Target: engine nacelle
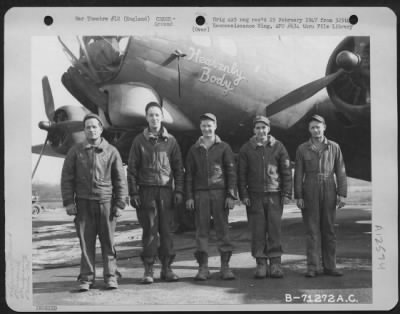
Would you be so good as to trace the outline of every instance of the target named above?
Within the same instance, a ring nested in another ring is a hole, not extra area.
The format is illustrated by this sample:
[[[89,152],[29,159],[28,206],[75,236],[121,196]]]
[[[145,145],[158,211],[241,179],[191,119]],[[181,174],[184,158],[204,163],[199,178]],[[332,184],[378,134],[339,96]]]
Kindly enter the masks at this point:
[[[346,37],[335,49],[329,59],[326,72],[327,75],[334,73],[340,69],[344,69],[345,72],[327,87],[327,91],[341,118],[345,119],[348,124],[359,124],[369,120],[370,112],[370,42],[369,37],[364,36],[360,37]]]
[[[177,106],[165,99],[161,99],[154,89],[150,86],[140,83],[127,83],[125,84],[117,84],[105,86],[101,88],[108,93],[108,111],[107,111],[109,122],[113,127],[132,129],[138,126],[143,126],[147,125],[145,117],[145,107],[151,102],[155,102],[162,105],[163,109],[164,120],[163,122],[169,129],[182,131],[195,129],[195,127],[191,121],[180,110]]]
[[[122,128],[132,128],[136,125],[145,125],[146,122],[145,117],[145,108],[148,103],[153,102],[160,103],[159,95],[149,86],[139,83],[128,83],[126,84],[122,84],[108,85],[101,88],[108,93],[108,112],[109,122],[114,126]]]

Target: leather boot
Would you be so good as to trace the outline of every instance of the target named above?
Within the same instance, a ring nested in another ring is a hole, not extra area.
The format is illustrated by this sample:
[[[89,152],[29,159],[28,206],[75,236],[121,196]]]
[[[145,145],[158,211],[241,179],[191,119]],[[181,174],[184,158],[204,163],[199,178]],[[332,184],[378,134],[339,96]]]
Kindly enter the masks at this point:
[[[178,281],[179,279],[179,277],[172,271],[171,266],[175,256],[166,256],[168,257],[164,257],[160,258],[162,263],[162,267],[160,275],[160,279],[169,282]]]
[[[141,282],[144,284],[151,284],[154,282],[153,275],[153,262],[143,261],[144,265],[144,269],[145,269],[143,277]]]
[[[267,259],[265,258],[256,258],[256,262],[257,264],[254,276],[255,278],[260,279],[267,277]]]
[[[104,279],[105,285],[106,283],[106,288],[107,290],[118,289],[118,282],[116,276],[108,276]]]
[[[79,281],[79,289],[77,289],[81,292],[89,291],[94,285],[95,280],[95,276],[93,275],[94,276],[90,278],[86,276],[79,275],[77,278],[77,281]]]
[[[229,267],[229,263],[232,253],[233,252],[221,252],[221,266],[220,270],[221,278],[224,280],[231,280],[235,279],[235,276],[232,271]]]
[[[281,258],[279,257],[273,257],[275,258],[270,258],[270,277],[273,278],[281,278],[284,276],[283,271],[281,267]]]
[[[208,267],[208,255],[206,252],[196,251],[194,255],[199,265],[198,273],[196,275],[194,279],[198,281],[204,281],[206,280],[210,277],[210,273]]]
[[[88,282],[81,281],[79,284],[79,289],[77,289],[81,292],[85,292],[90,290],[90,283]]]

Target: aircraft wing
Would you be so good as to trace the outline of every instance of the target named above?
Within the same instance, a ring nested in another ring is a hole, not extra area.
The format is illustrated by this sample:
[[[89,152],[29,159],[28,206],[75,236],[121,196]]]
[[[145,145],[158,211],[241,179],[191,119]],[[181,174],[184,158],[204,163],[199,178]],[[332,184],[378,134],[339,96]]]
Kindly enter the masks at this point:
[[[43,155],[47,156],[54,157],[64,158],[65,156],[65,155],[54,152],[54,150],[48,145],[47,144],[44,150]],[[32,153],[36,154],[40,154],[41,151],[44,145],[42,144],[38,145],[36,145],[32,146]]]

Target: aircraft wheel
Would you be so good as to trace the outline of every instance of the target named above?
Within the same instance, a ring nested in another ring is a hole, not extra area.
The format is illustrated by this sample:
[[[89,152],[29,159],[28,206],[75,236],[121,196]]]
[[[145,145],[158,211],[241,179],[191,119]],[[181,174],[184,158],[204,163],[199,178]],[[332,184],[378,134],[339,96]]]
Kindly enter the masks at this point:
[[[32,216],[36,217],[37,216],[40,214],[41,210],[41,206],[37,204],[33,204],[32,207]]]

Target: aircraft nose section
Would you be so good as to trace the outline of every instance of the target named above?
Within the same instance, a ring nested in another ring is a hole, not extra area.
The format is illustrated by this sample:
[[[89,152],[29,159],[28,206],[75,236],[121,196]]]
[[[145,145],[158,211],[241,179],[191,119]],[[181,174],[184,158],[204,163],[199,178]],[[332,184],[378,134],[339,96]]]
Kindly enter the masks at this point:
[[[361,63],[361,57],[358,55],[349,51],[345,50],[339,53],[336,57],[336,64],[341,68],[348,72],[350,72],[351,71]]]

